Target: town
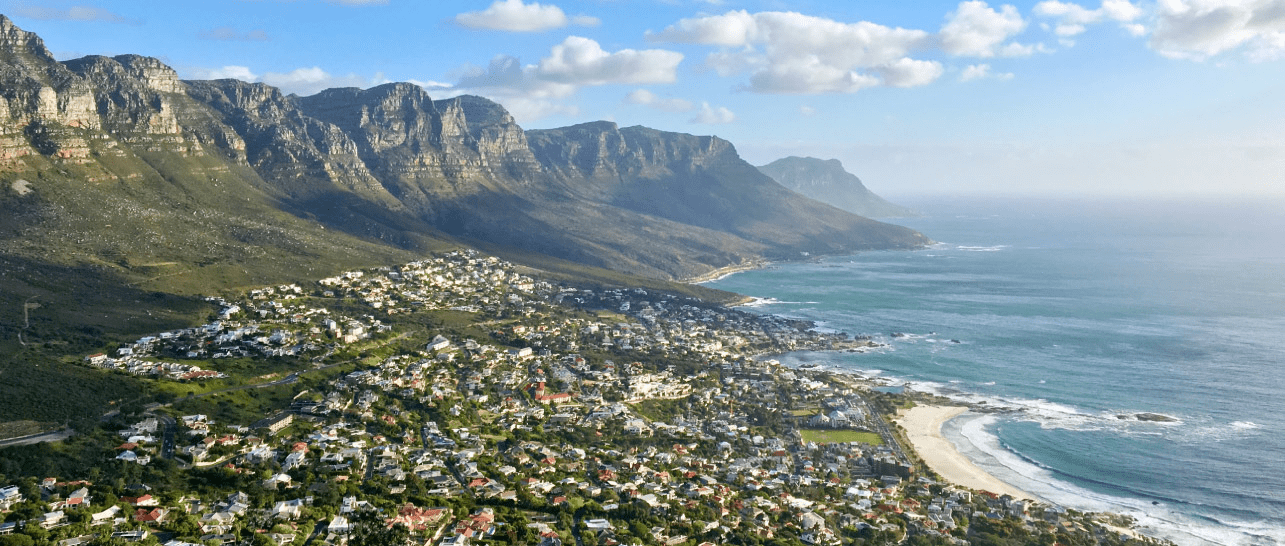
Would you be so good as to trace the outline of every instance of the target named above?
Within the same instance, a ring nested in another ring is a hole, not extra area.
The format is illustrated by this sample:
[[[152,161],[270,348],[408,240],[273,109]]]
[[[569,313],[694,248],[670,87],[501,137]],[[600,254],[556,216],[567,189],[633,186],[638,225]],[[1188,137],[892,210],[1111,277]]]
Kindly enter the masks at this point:
[[[788,369],[770,357],[790,351],[866,351],[879,345],[869,338],[817,331],[810,323],[708,304],[697,299],[645,290],[567,284],[468,249],[406,264],[344,273],[312,283],[283,285],[209,299],[219,310],[202,326],[153,334],[82,358],[84,365],[151,381],[159,395],[147,404],[123,403],[105,416],[100,430],[81,431],[66,441],[59,475],[0,475],[0,544],[314,545],[423,544],[639,545],[786,544],[1139,544],[1153,541],[1117,531],[1118,519],[952,486],[922,466],[886,417],[912,401],[909,396],[879,392],[853,377],[820,370]]]

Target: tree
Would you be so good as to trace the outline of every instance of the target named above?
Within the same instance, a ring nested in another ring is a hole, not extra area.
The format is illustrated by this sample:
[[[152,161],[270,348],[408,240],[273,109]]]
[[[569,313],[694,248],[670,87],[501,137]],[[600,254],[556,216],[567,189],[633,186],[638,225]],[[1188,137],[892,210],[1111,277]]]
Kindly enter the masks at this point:
[[[348,543],[349,546],[379,546],[403,544],[409,539],[410,533],[408,528],[400,524],[391,527],[387,526],[375,511],[363,511],[354,518],[351,532]]]
[[[25,534],[9,534],[11,535],[0,536],[0,546],[34,546],[35,542],[33,538]]]

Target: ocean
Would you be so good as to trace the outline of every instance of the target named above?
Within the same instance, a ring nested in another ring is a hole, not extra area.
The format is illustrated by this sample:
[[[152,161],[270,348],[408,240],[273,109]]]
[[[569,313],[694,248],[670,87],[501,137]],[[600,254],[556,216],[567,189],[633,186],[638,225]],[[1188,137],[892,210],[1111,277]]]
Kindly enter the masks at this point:
[[[727,276],[706,285],[759,298],[752,307],[759,312],[813,320],[822,328],[872,336],[889,347],[868,353],[798,352],[778,358],[788,366],[810,364],[881,379],[892,385],[1008,410],[1000,413],[968,413],[948,423],[943,432],[967,457],[999,478],[1048,501],[1073,509],[1116,512],[1135,516],[1142,531],[1185,545],[1285,545],[1285,200],[1191,200],[1183,201],[960,198],[903,201],[926,216],[892,221],[921,231],[939,244],[919,251],[870,252],[774,266]],[[1137,419],[1140,413],[1164,414],[1172,423]]]

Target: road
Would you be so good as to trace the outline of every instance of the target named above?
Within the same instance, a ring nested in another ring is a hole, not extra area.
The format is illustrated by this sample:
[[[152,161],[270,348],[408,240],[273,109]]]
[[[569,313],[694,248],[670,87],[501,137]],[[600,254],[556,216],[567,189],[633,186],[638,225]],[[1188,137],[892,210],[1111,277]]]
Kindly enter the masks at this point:
[[[885,443],[899,460],[905,463],[911,462],[906,455],[896,437],[891,431],[883,418],[868,401],[863,396],[862,400],[865,404],[867,414],[871,423],[877,428]]]
[[[176,420],[171,416],[160,413],[157,417],[159,422],[163,427],[163,432],[160,452],[160,456],[164,459],[174,459],[175,439],[177,431],[177,427]]]
[[[71,429],[60,430],[30,435],[0,440],[0,447],[4,447],[34,444],[44,442],[51,442],[64,440],[74,435],[75,431]]]

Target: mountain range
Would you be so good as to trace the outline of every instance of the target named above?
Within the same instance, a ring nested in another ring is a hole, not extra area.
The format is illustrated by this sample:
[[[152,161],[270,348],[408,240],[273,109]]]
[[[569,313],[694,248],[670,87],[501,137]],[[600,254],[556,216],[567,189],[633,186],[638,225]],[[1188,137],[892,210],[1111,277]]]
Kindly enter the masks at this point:
[[[23,298],[70,293],[81,307],[129,296],[135,301],[330,274],[347,267],[393,262],[465,244],[537,267],[610,277],[612,271],[661,280],[690,280],[726,268],[811,255],[918,247],[928,240],[917,232],[852,214],[791,191],[740,158],[732,144],[722,139],[597,122],[550,130],[523,130],[500,104],[472,95],[434,101],[422,87],[407,83],[327,90],[308,97],[290,96],[271,86],[234,80],[181,81],[174,70],[154,58],[130,55],[57,61],[39,38],[0,15],[0,207],[0,305],[7,309]],[[64,317],[92,324],[95,320],[64,309]],[[156,319],[150,311],[130,317],[141,322]]]

